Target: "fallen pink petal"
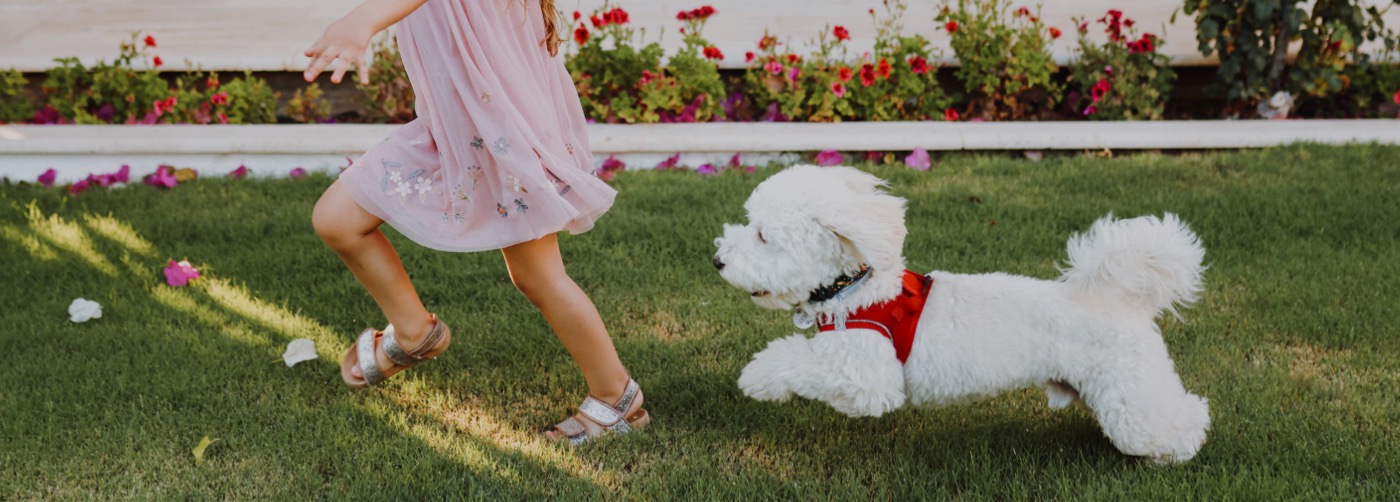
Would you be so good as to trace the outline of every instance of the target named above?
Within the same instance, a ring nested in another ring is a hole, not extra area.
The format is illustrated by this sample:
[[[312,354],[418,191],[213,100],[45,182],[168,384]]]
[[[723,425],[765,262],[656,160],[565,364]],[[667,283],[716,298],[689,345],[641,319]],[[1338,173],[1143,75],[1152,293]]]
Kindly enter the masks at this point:
[[[823,150],[816,155],[815,161],[820,166],[834,166],[839,165],[845,162],[844,155],[835,150]]]
[[[931,166],[931,159],[928,151],[924,149],[916,149],[907,156],[905,157],[904,161],[907,166],[914,169],[927,171]]]
[[[187,261],[176,262],[170,259],[169,265],[163,270],[168,284],[174,287],[183,287],[187,285],[189,281],[200,276],[200,272]]]
[[[144,181],[147,185],[164,188],[174,188],[178,183],[173,167],[167,166],[160,166],[155,173],[147,176]]]

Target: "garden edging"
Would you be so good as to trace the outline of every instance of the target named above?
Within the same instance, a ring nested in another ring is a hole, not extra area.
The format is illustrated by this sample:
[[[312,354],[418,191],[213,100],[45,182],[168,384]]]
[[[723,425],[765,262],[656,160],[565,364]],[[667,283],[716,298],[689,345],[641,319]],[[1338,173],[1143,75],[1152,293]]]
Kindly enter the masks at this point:
[[[848,123],[716,123],[627,125],[589,124],[590,144],[599,163],[611,155],[626,163],[629,169],[649,168],[672,154],[682,153],[680,165],[727,162],[734,153],[742,153],[746,164],[761,163],[774,158],[793,160],[794,153],[834,150],[838,151],[1086,150],[1232,149],[1276,146],[1299,142],[1330,144],[1369,143],[1400,145],[1400,120],[1253,120],[1241,121],[1059,122],[870,122]],[[129,163],[138,171],[149,171],[159,164],[193,167],[206,174],[223,174],[245,164],[255,175],[284,175],[294,167],[326,171],[338,168],[391,133],[397,125],[270,125],[54,126],[0,125],[0,173],[14,181],[31,180],[50,167],[57,169],[59,182],[73,181]]]

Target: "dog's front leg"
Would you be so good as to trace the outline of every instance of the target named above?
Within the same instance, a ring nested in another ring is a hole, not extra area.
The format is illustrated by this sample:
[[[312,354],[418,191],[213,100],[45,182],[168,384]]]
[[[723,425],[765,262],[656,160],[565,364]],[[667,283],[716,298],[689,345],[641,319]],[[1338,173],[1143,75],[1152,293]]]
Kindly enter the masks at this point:
[[[824,332],[811,339],[798,335],[772,341],[765,350],[757,354],[741,375],[739,383],[745,394],[756,399],[782,401],[787,399],[794,393],[800,396],[825,402],[840,412],[852,417],[878,416],[902,406],[905,401],[903,370],[888,339],[873,331],[856,329],[845,331]]]

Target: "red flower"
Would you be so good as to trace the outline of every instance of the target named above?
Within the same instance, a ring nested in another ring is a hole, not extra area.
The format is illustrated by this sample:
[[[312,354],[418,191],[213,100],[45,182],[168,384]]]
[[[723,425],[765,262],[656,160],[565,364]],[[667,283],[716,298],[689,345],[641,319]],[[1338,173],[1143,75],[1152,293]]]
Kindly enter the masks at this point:
[[[751,51],[747,51],[745,54],[745,63],[751,63],[755,58],[755,54]]]
[[[926,59],[921,56],[916,56],[908,60],[913,73],[921,75],[929,73],[931,68]]]
[[[677,14],[677,20],[686,21],[697,19],[703,20],[708,18],[717,12],[713,7],[708,5],[688,11],[682,11]]]
[[[787,60],[789,64],[795,64],[800,61],[801,57],[796,54],[787,54]]]
[[[945,28],[948,33],[955,33],[958,29],[958,23],[955,21],[949,21],[945,24]]]
[[[154,48],[158,46],[153,35],[148,35],[144,37],[144,43],[146,47]]]
[[[606,25],[606,22],[596,14],[590,15],[590,20],[592,24],[595,28],[600,28]]]
[[[721,51],[716,47],[711,46],[709,47],[705,47],[703,51],[703,55],[708,59],[717,60],[722,60],[724,57]]]
[[[153,64],[156,68],[163,65],[163,61],[161,57],[156,55],[153,59]]]
[[[831,84],[831,91],[838,97],[843,97],[846,93],[846,89],[844,85],[840,82],[835,82]]]
[[[954,108],[949,108],[944,110],[944,115],[945,121],[957,121],[959,118],[959,113]]]
[[[1087,34],[1088,30],[1088,26],[1089,22],[1088,21],[1084,21],[1078,25],[1078,32],[1081,34]]]
[[[1133,27],[1135,23],[1135,21],[1131,19],[1124,19],[1122,22],[1123,26],[1129,28]]]
[[[215,105],[226,105],[229,101],[229,95],[225,92],[220,92],[210,97],[210,102]]]
[[[846,82],[850,81],[853,76],[853,72],[850,68],[846,67],[842,67],[838,69],[838,77],[841,82]],[[1398,92],[1396,96],[1400,96],[1400,92]]]
[[[859,73],[861,81],[864,86],[870,86],[874,84],[875,80],[875,73],[874,66],[868,63],[862,66]]]
[[[1091,90],[1091,95],[1094,102],[1100,101],[1106,94],[1112,90],[1112,85],[1106,78],[1096,83]]]
[[[639,86],[643,86],[647,84],[655,78],[655,75],[648,70],[643,70],[642,75],[638,82]]]
[[[584,45],[588,41],[589,37],[589,33],[584,24],[580,24],[574,32],[574,38],[576,42],[580,45]]]
[[[881,78],[888,79],[890,76],[892,68],[889,62],[885,58],[881,58],[878,63],[878,73]]]
[[[850,40],[850,36],[848,30],[842,26],[838,25],[833,28],[833,34],[838,41]]]
[[[758,48],[761,50],[766,50],[777,45],[778,42],[776,37],[774,36],[765,35],[765,36],[761,38],[758,44]]]
[[[1028,7],[1023,6],[1015,11],[1014,16],[1018,17],[1023,16],[1029,17],[1031,15]]]
[[[206,82],[206,87],[209,89],[217,89],[220,85],[220,81],[215,78],[209,78]]]
[[[1052,39],[1057,39],[1061,37],[1062,33],[1058,28],[1054,27],[1050,27],[1048,31]]]
[[[578,21],[581,17],[581,13],[578,10],[574,11],[572,15],[574,21]]]
[[[621,8],[615,8],[603,14],[603,20],[607,23],[619,25],[626,24],[629,20],[629,16],[627,12]]]
[[[1397,104],[1400,104],[1400,90],[1397,90],[1397,91],[1393,97],[1393,101]]]
[[[1148,53],[1154,51],[1154,37],[1150,34],[1144,34],[1137,42],[1131,42],[1126,45],[1131,53]]]

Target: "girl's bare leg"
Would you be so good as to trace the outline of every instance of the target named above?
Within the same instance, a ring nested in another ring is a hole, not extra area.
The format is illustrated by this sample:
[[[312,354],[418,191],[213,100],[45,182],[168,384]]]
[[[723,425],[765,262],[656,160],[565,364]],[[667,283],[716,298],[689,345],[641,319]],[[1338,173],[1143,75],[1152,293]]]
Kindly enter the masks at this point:
[[[558,246],[557,236],[551,235],[535,240],[502,249],[513,282],[540,310],[548,323],[569,352],[585,378],[591,395],[606,403],[614,403],[620,400],[629,378],[602,320],[590,298],[567,275]],[[634,409],[641,406],[641,396],[635,402]]]
[[[329,187],[318,202],[313,212],[313,226],[322,240],[340,256],[355,276],[369,292],[396,330],[396,338],[409,350],[417,348],[431,326],[431,318],[415,290],[395,250],[379,228],[384,221],[361,208],[338,181]],[[388,370],[396,366],[380,352],[376,352],[379,367]],[[361,376],[358,367],[352,371],[357,376]]]

